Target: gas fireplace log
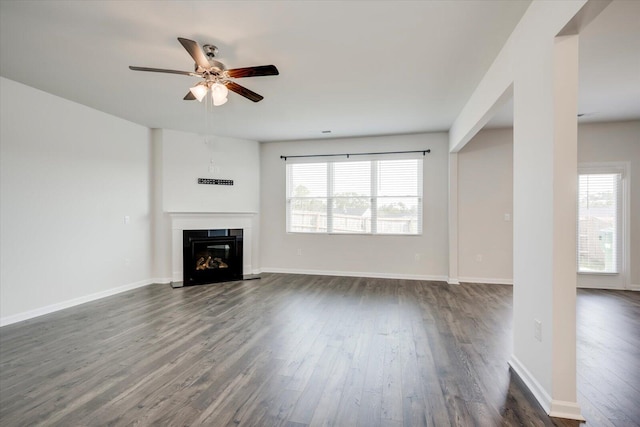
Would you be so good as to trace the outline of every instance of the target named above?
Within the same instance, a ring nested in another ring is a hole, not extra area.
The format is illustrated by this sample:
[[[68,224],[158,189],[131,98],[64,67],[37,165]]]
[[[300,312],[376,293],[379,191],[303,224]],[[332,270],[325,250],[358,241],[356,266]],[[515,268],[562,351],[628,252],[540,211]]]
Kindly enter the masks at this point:
[[[203,258],[205,257],[201,257],[197,260],[196,265],[196,270],[204,270],[207,268],[205,259]]]

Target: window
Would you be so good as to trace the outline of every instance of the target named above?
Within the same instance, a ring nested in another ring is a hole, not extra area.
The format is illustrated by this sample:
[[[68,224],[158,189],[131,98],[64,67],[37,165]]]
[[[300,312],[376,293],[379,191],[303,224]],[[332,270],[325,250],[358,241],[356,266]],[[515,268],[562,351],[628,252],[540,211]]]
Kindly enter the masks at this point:
[[[422,219],[422,158],[391,159],[356,161],[338,161],[307,163],[287,163],[287,231],[309,233],[386,234],[401,234],[416,235],[421,233]]]
[[[580,173],[578,181],[578,221],[577,264],[579,273],[619,273],[621,264],[622,190],[622,173],[617,171],[610,172]]]

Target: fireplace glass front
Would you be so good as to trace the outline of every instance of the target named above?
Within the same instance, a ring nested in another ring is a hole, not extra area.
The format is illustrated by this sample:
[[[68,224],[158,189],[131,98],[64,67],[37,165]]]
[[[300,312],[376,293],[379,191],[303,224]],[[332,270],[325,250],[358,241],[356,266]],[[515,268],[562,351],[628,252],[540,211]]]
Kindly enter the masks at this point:
[[[184,285],[202,284],[242,279],[242,229],[215,229],[211,230],[183,230],[183,251]]]

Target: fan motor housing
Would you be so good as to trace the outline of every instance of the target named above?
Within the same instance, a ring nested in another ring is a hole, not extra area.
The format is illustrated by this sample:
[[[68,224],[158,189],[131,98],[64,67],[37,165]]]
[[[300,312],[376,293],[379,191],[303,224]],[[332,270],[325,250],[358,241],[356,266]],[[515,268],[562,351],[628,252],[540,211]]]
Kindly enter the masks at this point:
[[[205,54],[210,65],[209,70],[204,70],[210,72],[215,74],[224,72],[226,70],[226,66],[221,62],[214,59],[218,52],[218,48],[213,45],[206,44],[202,46],[203,51]],[[198,64],[195,65],[196,72],[204,71],[198,68]]]
[[[217,54],[219,50],[218,49],[215,45],[212,45],[206,44],[204,45],[203,46],[203,50],[205,54],[208,58],[214,58]]]

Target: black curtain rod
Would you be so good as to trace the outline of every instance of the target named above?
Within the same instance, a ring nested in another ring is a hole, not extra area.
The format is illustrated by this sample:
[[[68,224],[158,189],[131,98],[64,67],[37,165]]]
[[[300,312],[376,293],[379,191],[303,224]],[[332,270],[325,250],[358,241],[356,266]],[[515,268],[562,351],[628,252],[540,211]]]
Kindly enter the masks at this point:
[[[422,153],[424,157],[426,154],[431,152],[430,148],[425,150],[401,151],[378,152],[360,153],[329,154],[305,155],[295,155],[287,156],[281,155],[280,158],[285,160],[285,161],[289,158],[298,158],[321,157],[331,157],[346,156],[348,159],[350,156],[373,155],[395,154],[414,153]]]

